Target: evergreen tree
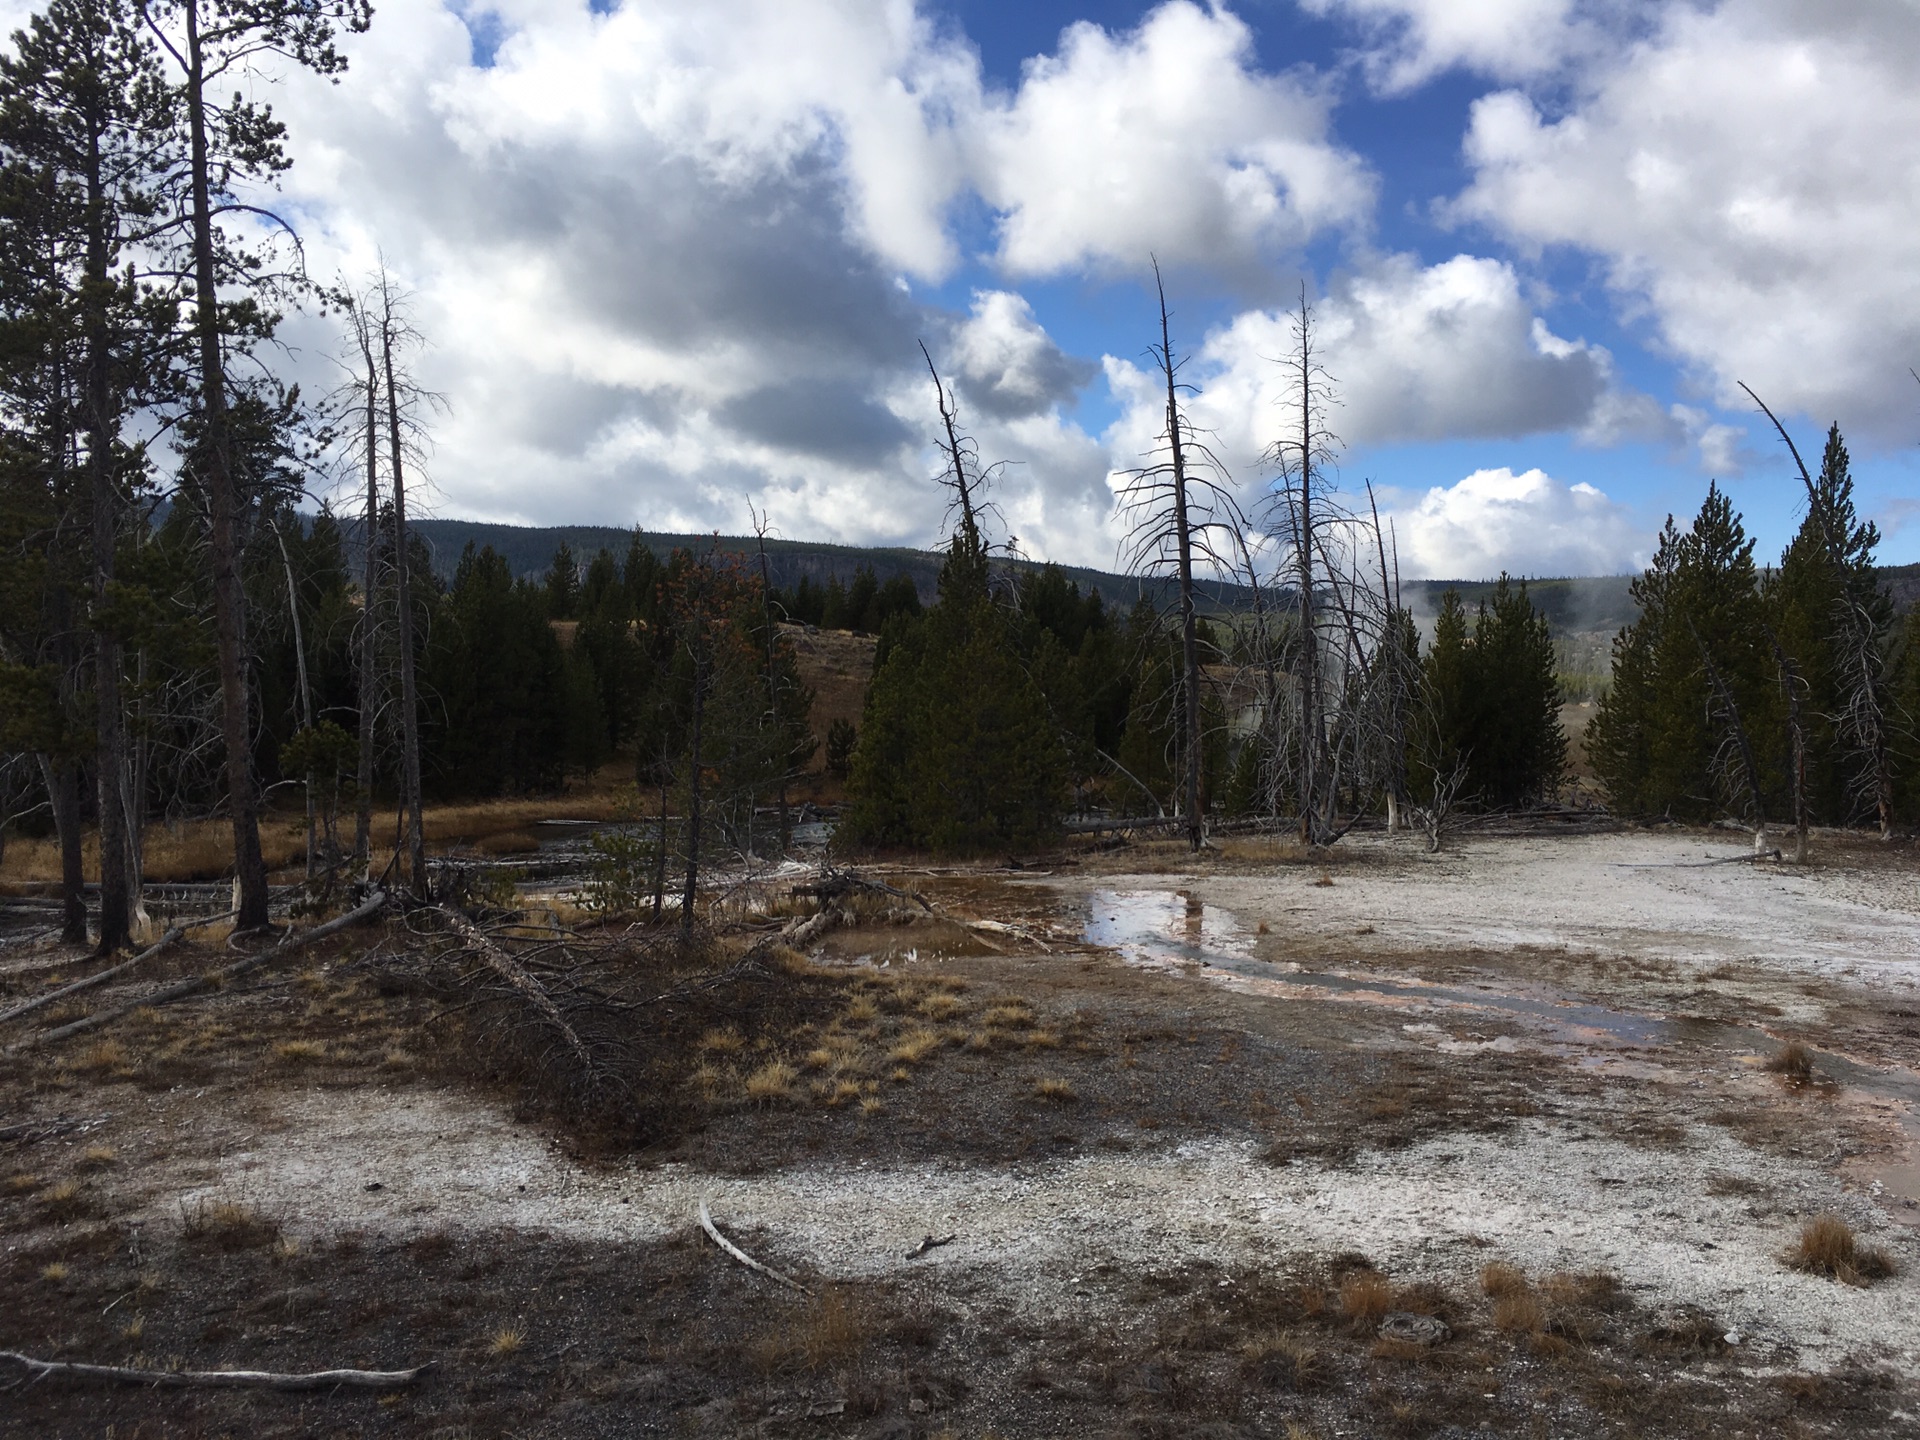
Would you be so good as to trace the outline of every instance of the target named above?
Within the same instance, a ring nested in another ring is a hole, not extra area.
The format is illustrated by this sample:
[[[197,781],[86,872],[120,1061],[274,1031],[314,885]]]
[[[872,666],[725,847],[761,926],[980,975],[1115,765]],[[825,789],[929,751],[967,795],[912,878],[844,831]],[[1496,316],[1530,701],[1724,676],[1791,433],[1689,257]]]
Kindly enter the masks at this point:
[[[1848,454],[1837,425],[1831,427],[1803,522],[1764,589],[1773,630],[1805,685],[1801,720],[1807,732],[1808,801],[1813,814],[1832,823],[1845,823],[1874,795],[1872,740],[1846,724],[1860,684],[1882,685],[1880,659],[1893,622],[1892,604],[1874,572],[1877,527],[1858,520]]]
[[[1678,536],[1670,519],[1654,564],[1633,588],[1642,615],[1615,640],[1615,681],[1590,728],[1589,753],[1617,808],[1703,821],[1731,802],[1745,809],[1729,699],[1757,757],[1781,757],[1783,750],[1779,694],[1752,557],[1753,545],[1727,496],[1713,484],[1688,533]],[[1761,775],[1763,794],[1777,798],[1782,777],[1776,764]]]
[[[959,519],[941,574],[938,601],[918,621],[898,617],[889,625],[856,747],[842,834],[857,844],[926,846],[950,854],[1032,847],[1057,834],[1068,785],[1069,760],[1041,689],[1034,681],[1020,652],[1018,617],[991,593],[988,553],[978,522],[979,474],[971,447],[957,432],[951,395],[934,375],[946,434],[947,478]]]
[[[1514,586],[1503,572],[1490,603],[1482,605],[1475,629],[1470,668],[1477,698],[1469,763],[1469,787],[1488,807],[1506,809],[1538,803],[1558,787],[1566,768],[1566,744],[1559,718],[1560,696],[1555,648],[1547,618],[1533,606],[1524,583]]]
[[[544,581],[548,618],[558,620],[575,619],[579,612],[580,600],[580,575],[578,563],[569,545],[563,540],[557,548]]]

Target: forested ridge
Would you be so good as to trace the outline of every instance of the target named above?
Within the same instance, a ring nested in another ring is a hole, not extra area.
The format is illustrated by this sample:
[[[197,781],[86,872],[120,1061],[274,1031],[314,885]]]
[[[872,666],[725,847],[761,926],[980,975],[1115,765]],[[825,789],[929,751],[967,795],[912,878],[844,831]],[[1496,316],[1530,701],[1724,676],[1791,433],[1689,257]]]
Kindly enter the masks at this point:
[[[218,815],[229,825],[240,924],[267,919],[263,812],[305,814],[304,880],[316,904],[356,883],[433,889],[422,816],[426,801],[550,793],[619,759],[650,838],[613,865],[664,919],[670,868],[689,924],[704,854],[743,857],[787,843],[800,779],[819,760],[846,785],[838,845],[981,853],[1041,847],[1072,817],[1133,816],[1178,826],[1197,849],[1228,818],[1285,827],[1325,845],[1373,815],[1424,827],[1433,846],[1465,809],[1519,809],[1561,799],[1570,759],[1558,714],[1570,680],[1548,616],[1622,622],[1587,751],[1616,813],[1807,825],[1872,822],[1889,835],[1919,799],[1920,634],[1876,569],[1877,531],[1856,517],[1846,449],[1836,427],[1806,488],[1805,523],[1776,566],[1764,569],[1717,486],[1686,533],[1669,520],[1653,564],[1626,597],[1575,582],[1403,583],[1373,497],[1341,490],[1314,313],[1303,290],[1283,371],[1293,394],[1252,495],[1233,483],[1193,426],[1165,296],[1154,353],[1167,398],[1163,431],[1119,490],[1125,578],[1031,562],[999,535],[992,462],[974,447],[956,396],[927,352],[937,478],[950,503],[944,551],[812,554],[756,516],[751,538],[632,536],[587,554],[561,539],[538,575],[485,542],[437,557],[413,505],[441,399],[417,383],[411,297],[388,271],[323,283],[304,272],[285,225],[256,204],[293,161],[270,108],[228,94],[220,77],[267,51],[327,75],[345,66],[335,40],[372,22],[363,0],[50,1],[0,61],[0,830],[57,836],[68,937],[125,945],[140,918],[145,838],[154,826]],[[816,732],[793,638],[806,625],[878,637],[864,717]],[[336,323],[338,389],[312,396],[283,378],[277,327],[295,306]]]

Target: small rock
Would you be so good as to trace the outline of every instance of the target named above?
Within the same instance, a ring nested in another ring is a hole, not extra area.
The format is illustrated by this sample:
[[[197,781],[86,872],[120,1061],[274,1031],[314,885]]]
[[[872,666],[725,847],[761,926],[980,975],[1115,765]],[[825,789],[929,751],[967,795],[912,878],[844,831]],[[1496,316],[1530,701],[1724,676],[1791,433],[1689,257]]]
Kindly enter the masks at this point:
[[[908,1409],[911,1414],[924,1414],[928,1407],[926,1401],[917,1397],[909,1399]]]
[[[1437,1345],[1451,1337],[1449,1327],[1436,1317],[1416,1315],[1406,1312],[1392,1312],[1383,1319],[1377,1333],[1382,1338],[1423,1346]]]

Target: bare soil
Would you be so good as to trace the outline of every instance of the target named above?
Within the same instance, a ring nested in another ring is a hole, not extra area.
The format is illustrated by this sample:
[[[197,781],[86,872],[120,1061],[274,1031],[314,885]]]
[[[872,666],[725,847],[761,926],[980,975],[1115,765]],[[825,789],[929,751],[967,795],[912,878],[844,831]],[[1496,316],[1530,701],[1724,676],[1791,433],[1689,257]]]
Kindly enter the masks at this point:
[[[1920,1433],[1920,1080],[1920,870],[1911,851],[1821,836],[1812,868],[1700,863],[1738,852],[1737,838],[1642,834],[1465,840],[1438,856],[1376,836],[1322,854],[1239,840],[1196,860],[1168,844],[1060,856],[1024,871],[898,869],[945,918],[878,916],[831,934],[808,960],[680,999],[633,1025],[634,1100],[621,1114],[569,1110],[520,1059],[406,965],[406,932],[369,933],[208,1001],[140,1013],[101,1033],[0,1061],[0,1350],[153,1368],[435,1367],[398,1395],[104,1389],[53,1378],[0,1397],[0,1435],[257,1435],[1908,1435]],[[1833,1213],[1897,1272],[1859,1287],[1791,1268],[1786,1257],[1804,1222]],[[86,970],[84,957],[40,946],[0,957],[0,1007]],[[735,1242],[812,1290],[790,1292],[723,1255],[697,1227],[701,1201]],[[225,957],[184,948],[112,999]],[[1806,1084],[1764,1068],[1789,1038],[1813,1053]]]

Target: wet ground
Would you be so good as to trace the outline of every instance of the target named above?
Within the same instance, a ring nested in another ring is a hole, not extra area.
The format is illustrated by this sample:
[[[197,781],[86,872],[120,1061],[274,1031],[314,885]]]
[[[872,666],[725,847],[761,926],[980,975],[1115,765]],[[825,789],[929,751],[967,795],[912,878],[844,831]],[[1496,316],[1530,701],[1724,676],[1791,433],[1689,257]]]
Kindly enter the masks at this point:
[[[1438,858],[1376,840],[1323,856],[1244,844],[1193,862],[1172,846],[1063,857],[1038,872],[889,870],[944,913],[879,908],[820,943],[806,1007],[729,1025],[724,1005],[683,1028],[685,1082],[705,1097],[678,1130],[637,1151],[595,1149],[516,1108],[511,1091],[434,1067],[423,1015],[378,995],[350,952],[290,988],[240,995],[192,1043],[164,1016],[131,1027],[117,1052],[5,1072],[20,1111],[106,1118],[83,1134],[49,1136],[7,1157],[32,1179],[5,1214],[11,1281],[31,1301],[0,1322],[0,1347],[257,1364],[283,1351],[312,1363],[444,1361],[438,1387],[400,1406],[328,1412],[418,1434],[1752,1434],[1920,1434],[1920,1152],[1916,1151],[1920,896],[1911,855],[1835,845],[1807,872],[1710,863],[1733,848],[1705,836],[1471,842]],[[1837,1214],[1901,1272],[1866,1288],[1792,1270],[1782,1258],[1805,1220]],[[307,1434],[291,1412],[121,1401],[113,1420]],[[743,1244],[815,1289],[796,1299],[706,1247],[693,1222],[701,1200]],[[274,1241],[219,1250],[188,1222],[226,1205],[271,1219]],[[139,1286],[142,1263],[175,1277],[140,1304],[152,1329],[131,1340],[102,1308]],[[1431,1350],[1379,1337],[1387,1309],[1442,1317],[1450,1337]],[[98,1433],[78,1398],[9,1433]],[[1765,1068],[1790,1039],[1810,1047],[1813,1076],[1800,1085]],[[747,1082],[783,1064],[792,1078],[757,1100]],[[63,1176],[85,1203],[72,1219],[53,1218]],[[285,1293],[283,1311],[255,1316],[251,1296]],[[196,1263],[227,1288],[195,1290]]]

